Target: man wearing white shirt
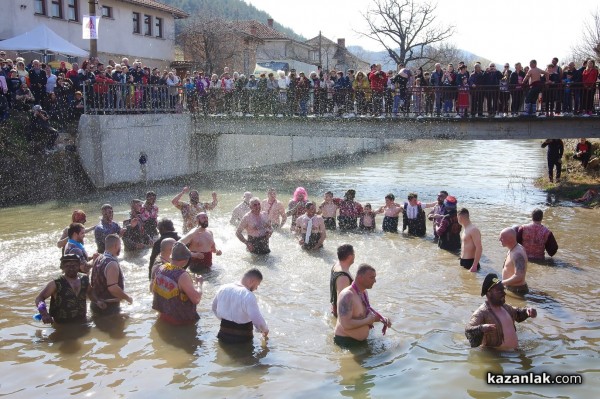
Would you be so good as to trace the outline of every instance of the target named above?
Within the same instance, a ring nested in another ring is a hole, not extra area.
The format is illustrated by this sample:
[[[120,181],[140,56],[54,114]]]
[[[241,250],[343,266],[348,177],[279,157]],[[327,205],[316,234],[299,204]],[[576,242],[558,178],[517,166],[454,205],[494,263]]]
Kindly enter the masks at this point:
[[[229,343],[241,343],[253,341],[253,327],[266,338],[269,331],[268,327],[258,307],[257,301],[253,292],[258,288],[263,278],[262,274],[258,269],[254,268],[245,273],[240,283],[232,283],[223,285],[217,292],[213,301],[212,308],[213,312],[221,321],[219,332],[217,336],[222,342]]]
[[[310,250],[321,248],[326,237],[326,232],[324,220],[322,216],[316,214],[316,205],[312,202],[307,202],[305,206],[306,210],[306,213],[298,218],[296,222],[296,228],[299,235],[299,243],[303,249]]]

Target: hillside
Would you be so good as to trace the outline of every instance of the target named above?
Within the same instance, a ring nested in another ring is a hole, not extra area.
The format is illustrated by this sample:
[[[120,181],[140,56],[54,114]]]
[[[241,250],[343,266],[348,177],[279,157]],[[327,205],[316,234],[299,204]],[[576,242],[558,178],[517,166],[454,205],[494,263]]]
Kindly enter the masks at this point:
[[[272,17],[266,12],[258,9],[252,5],[248,4],[241,0],[157,0],[163,3],[179,8],[192,15],[198,14],[216,16],[228,20],[256,20],[266,25],[267,19]],[[307,39],[296,33],[291,29],[283,26],[274,20],[274,28],[292,38],[299,41],[304,41]]]

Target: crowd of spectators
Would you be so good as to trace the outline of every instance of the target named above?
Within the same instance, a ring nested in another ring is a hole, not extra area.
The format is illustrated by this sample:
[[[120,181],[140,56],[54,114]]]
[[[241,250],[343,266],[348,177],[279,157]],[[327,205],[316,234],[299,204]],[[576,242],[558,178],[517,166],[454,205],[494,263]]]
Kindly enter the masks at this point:
[[[528,73],[533,61],[526,67],[517,62],[512,68],[507,62],[501,71],[494,63],[484,66],[479,63],[469,66],[462,62],[455,67],[450,63],[444,68],[438,63],[431,72],[399,65],[397,70],[383,71],[381,65],[372,65],[369,72],[357,71],[325,71],[320,68],[306,74],[295,70],[264,73],[247,77],[226,67],[220,74],[206,74],[201,70],[186,73],[181,79],[175,71],[151,68],[136,59],[132,64],[124,57],[119,64],[112,60],[105,64],[95,59],[67,69],[64,62],[56,71],[34,59],[27,67],[22,59],[1,59],[0,81],[4,106],[0,118],[7,118],[12,109],[26,110],[40,104],[51,122],[60,123],[78,118],[84,111],[84,101],[89,112],[179,112],[188,111],[208,115],[334,116],[353,117],[357,116],[390,117],[401,116],[474,117],[506,117],[520,115],[534,95],[533,115],[544,116],[574,115],[589,116],[597,114],[598,69],[593,60],[588,59],[578,66],[572,61],[560,67],[556,57],[542,69],[539,81],[532,80]]]

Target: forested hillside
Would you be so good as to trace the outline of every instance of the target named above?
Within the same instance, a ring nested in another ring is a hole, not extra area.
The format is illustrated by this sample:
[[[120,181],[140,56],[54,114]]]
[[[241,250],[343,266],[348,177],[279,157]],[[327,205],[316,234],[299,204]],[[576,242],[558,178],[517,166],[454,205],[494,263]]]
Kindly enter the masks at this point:
[[[204,15],[209,15],[222,18],[228,20],[256,20],[262,23],[266,24],[268,18],[272,17],[266,12],[258,9],[252,5],[250,5],[241,0],[156,0],[166,4],[171,5],[181,9],[193,16],[197,14]],[[301,41],[307,40],[301,36],[297,34],[292,30],[279,24],[274,20],[274,28],[292,38]]]

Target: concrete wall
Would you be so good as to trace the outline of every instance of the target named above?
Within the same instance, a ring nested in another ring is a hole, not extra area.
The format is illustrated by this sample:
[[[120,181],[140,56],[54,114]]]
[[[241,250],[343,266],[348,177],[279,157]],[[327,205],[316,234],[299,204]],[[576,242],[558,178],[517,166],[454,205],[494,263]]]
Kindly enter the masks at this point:
[[[195,122],[189,114],[160,114],[156,115],[83,115],[80,120],[77,146],[83,167],[96,187],[107,187],[113,185],[165,179],[214,171],[236,170],[343,155],[382,148],[385,143],[381,138],[357,138],[291,135],[286,136],[263,134],[244,134],[241,127],[252,122],[241,119],[237,120],[238,131],[229,123],[227,134],[221,131],[222,122],[217,118]],[[142,167],[138,161],[143,152],[147,158],[147,164]],[[297,122],[296,127],[303,128]]]

